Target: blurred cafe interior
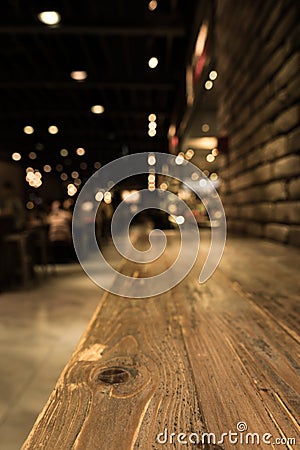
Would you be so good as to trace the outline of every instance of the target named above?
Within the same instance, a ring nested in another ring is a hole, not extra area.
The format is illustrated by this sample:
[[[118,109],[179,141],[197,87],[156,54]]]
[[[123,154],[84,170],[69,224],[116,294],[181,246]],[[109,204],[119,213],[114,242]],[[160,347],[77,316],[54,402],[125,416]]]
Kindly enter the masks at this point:
[[[183,324],[190,320],[198,335],[206,340],[217,375],[222,363],[214,349],[223,341],[223,354],[233,351],[249,381],[248,410],[241,396],[228,399],[220,387],[223,374],[211,398],[196,376],[192,381],[207,429],[225,432],[239,420],[232,409],[225,411],[231,402],[255,428],[256,421],[280,429],[280,436],[293,437],[299,429],[299,366],[296,362],[299,351],[299,300],[300,188],[300,3],[289,0],[244,0],[114,0],[110,1],[2,0],[0,19],[0,307],[1,314],[0,447],[4,450],[16,450],[27,440],[24,449],[38,448],[67,450],[73,448],[68,437],[61,437],[63,444],[38,444],[39,435],[49,435],[45,417],[27,438],[63,370],[86,329],[100,301],[107,293],[87,276],[78,261],[72,238],[72,220],[77,199],[90,178],[113,161],[142,153],[147,155],[147,171],[95,189],[92,196],[80,204],[83,220],[95,231],[98,244],[113,267],[124,267],[124,258],[115,251],[110,226],[116,208],[124,201],[133,215],[141,206],[141,191],[146,190],[159,198],[167,193],[185,204],[200,233],[200,252],[208,252],[212,227],[219,227],[218,217],[208,215],[206,199],[216,192],[221,200],[226,215],[227,241],[219,267],[203,287],[196,283],[200,270],[193,271],[171,291],[179,306],[174,318],[183,341],[191,328]],[[158,202],[158,207],[137,213],[130,227],[141,234],[142,248],[151,229],[161,229],[167,237],[167,259],[158,262],[153,273],[175,259],[180,226],[189,219],[174,203]],[[120,448],[161,448],[156,442],[152,447],[143,434],[143,421],[141,417],[138,428],[128,422],[128,435],[135,430],[125,443],[117,432],[112,448],[104,441],[86,444],[86,450]],[[167,164],[158,170],[158,153],[168,156],[178,177],[171,177]],[[206,336],[201,321],[206,317],[212,329],[220,330],[219,339]],[[206,368],[206,360],[195,337],[190,337],[191,346]],[[184,181],[181,175],[183,166],[193,164],[195,168]],[[147,265],[142,263],[133,270],[133,278],[139,276]],[[155,312],[152,316],[152,330],[161,326]],[[184,377],[199,367],[188,362]],[[210,413],[211,401],[216,403],[215,422]],[[108,323],[100,310],[99,322]],[[169,331],[168,339],[175,339],[176,332]],[[195,361],[192,353],[181,357]],[[162,293],[160,304],[169,304]],[[228,368],[225,384],[232,379]],[[122,308],[116,299],[114,312]],[[164,385],[172,384],[165,373]],[[159,336],[159,345],[166,341]],[[252,398],[260,400],[258,407]]]

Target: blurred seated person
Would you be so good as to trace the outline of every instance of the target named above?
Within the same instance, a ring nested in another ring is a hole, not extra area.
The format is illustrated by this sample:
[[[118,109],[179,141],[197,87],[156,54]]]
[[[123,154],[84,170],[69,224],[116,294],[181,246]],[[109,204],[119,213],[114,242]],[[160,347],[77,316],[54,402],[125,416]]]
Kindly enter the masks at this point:
[[[105,200],[102,200],[98,208],[96,216],[96,224],[97,232],[96,230],[97,237],[103,238],[105,242],[106,241],[110,238],[111,234],[110,230],[111,224],[112,219],[114,211],[112,204],[109,202],[105,202]]]
[[[25,210],[23,207],[22,201],[16,193],[12,184],[8,181],[3,183],[0,189],[0,271],[0,291],[14,284],[16,279],[15,276],[20,267],[20,261],[21,255],[18,251],[16,254],[16,245],[14,241],[10,242],[6,240],[8,235],[12,235],[23,230],[25,223]]]
[[[41,208],[39,208],[35,207],[35,208],[29,211],[27,215],[27,219],[26,228],[30,230],[37,228],[44,227],[47,225],[47,213]]]
[[[3,183],[0,194],[0,218],[3,218],[9,220],[11,224],[10,232],[19,231],[23,229],[25,224],[25,210],[23,206],[22,202],[19,196],[17,195],[13,186],[9,181]]]
[[[53,201],[51,205],[51,210],[48,216],[47,221],[49,226],[48,237],[50,245],[51,254],[53,263],[65,263],[70,261],[71,249],[72,238],[71,233],[71,225],[72,215],[70,211],[67,211],[61,208],[61,204],[60,201]]]

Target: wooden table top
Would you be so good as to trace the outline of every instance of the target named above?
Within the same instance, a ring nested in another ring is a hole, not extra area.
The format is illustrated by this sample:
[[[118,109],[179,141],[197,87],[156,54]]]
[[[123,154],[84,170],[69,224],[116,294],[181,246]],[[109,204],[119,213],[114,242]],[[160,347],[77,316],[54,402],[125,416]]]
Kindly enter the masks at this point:
[[[299,277],[300,257],[297,249],[255,239],[232,238],[228,240],[221,264],[210,280],[202,286],[197,281],[203,257],[202,253],[191,272],[181,283],[170,291],[150,299],[128,299],[105,293],[89,325],[22,449],[77,450],[178,449],[182,448],[219,449],[243,449],[298,448],[293,439],[300,441],[299,424],[300,399],[299,394]],[[137,266],[128,262],[122,268],[123,273],[136,276],[149,276],[168,267],[175,254],[178,237],[174,231],[170,236],[170,249],[155,263]],[[278,445],[278,438],[287,445]]]

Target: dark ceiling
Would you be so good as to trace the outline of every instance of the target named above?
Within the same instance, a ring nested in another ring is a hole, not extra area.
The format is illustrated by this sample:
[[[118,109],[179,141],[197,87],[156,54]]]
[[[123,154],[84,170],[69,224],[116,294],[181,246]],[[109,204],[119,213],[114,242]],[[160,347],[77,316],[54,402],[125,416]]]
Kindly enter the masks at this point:
[[[147,0],[112,0],[58,1],[2,0],[0,22],[0,55],[1,61],[0,84],[0,134],[0,158],[11,158],[12,152],[19,152],[22,156],[21,165],[33,164],[28,156],[33,150],[37,155],[34,165],[40,169],[45,164],[66,163],[74,170],[82,160],[92,167],[96,160],[103,164],[122,155],[143,151],[168,151],[167,133],[171,122],[178,122],[183,112],[186,63],[190,55],[197,27],[195,21],[202,2],[195,0],[158,0],[155,11],[149,11]],[[48,9],[59,11],[62,21],[56,26],[47,26],[38,20],[37,13]],[[148,116],[151,112],[157,115],[157,134],[153,137],[148,137]],[[79,82],[71,79],[70,72],[83,69],[89,75],[85,81]],[[96,104],[104,105],[104,114],[93,114],[90,107]],[[148,68],[148,59],[154,55],[160,61],[155,69]],[[56,125],[60,131],[55,135],[48,134],[49,125]],[[34,128],[34,134],[26,135],[23,130],[27,124]],[[75,154],[78,146],[87,150],[83,158]],[[63,147],[70,153],[65,159],[59,154]]]

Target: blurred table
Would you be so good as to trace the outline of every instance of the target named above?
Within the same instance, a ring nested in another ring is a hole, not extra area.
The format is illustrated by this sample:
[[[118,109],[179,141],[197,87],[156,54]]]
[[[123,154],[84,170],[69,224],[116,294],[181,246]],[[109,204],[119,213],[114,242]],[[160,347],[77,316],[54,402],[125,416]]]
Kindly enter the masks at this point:
[[[28,245],[29,233],[25,231],[21,232],[13,233],[5,235],[3,239],[3,255],[4,259],[3,261],[6,266],[6,272],[8,272],[8,281],[14,285],[14,286],[20,282],[22,287],[27,287],[29,283],[30,279],[32,275],[32,259],[29,252]]]

